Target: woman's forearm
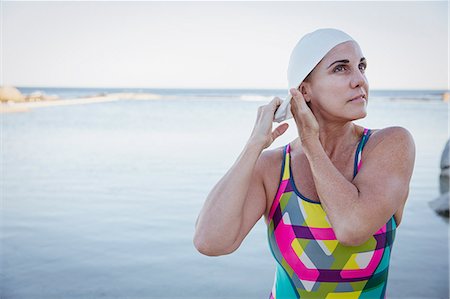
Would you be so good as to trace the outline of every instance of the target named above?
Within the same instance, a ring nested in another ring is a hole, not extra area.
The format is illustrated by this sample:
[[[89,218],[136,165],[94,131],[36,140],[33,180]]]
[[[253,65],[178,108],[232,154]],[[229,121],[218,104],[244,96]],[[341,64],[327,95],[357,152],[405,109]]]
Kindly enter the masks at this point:
[[[240,232],[244,204],[257,160],[264,147],[263,145],[257,142],[249,141],[233,165],[223,177],[219,181],[211,191],[208,196],[197,220],[194,242],[213,251],[227,251],[234,243]]]
[[[260,202],[259,208],[253,206],[249,207],[244,211],[246,200],[253,191],[261,191],[264,187],[255,168],[259,157],[264,149],[271,145],[273,141],[287,130],[288,124],[282,124],[272,131],[273,118],[276,110],[281,104],[281,99],[275,97],[269,104],[259,107],[256,122],[248,142],[234,164],[209,193],[197,220],[194,238],[194,244],[199,251],[208,255],[217,255],[229,253],[236,249],[245,236],[246,231],[258,218],[260,210],[264,210],[265,202]],[[253,194],[252,197],[263,200],[264,195]]]
[[[333,164],[325,152],[319,140],[309,140],[303,144],[304,151],[308,159],[316,188],[319,197],[322,205],[333,227],[338,238],[342,238],[345,242],[346,225],[352,225],[351,216],[354,215],[353,211],[358,202],[357,200],[359,193],[357,187],[346,179]]]

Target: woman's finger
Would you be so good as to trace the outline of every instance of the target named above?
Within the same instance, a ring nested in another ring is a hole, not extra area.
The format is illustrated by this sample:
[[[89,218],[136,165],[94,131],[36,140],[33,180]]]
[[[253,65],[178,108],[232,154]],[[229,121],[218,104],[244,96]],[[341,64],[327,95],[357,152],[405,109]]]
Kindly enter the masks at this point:
[[[272,140],[274,140],[280,136],[284,133],[285,133],[289,126],[287,123],[284,123],[280,125],[272,132]]]
[[[304,99],[303,94],[296,89],[294,88],[290,89],[290,91],[293,98],[295,107],[300,107],[298,108],[304,109],[309,108],[307,104],[306,105],[306,100]]]
[[[273,119],[275,112],[281,104],[282,100],[278,97],[274,97],[270,102],[265,105],[259,107],[258,109],[256,122],[254,126],[253,130],[250,137],[259,142],[263,142],[265,148],[271,145],[274,139],[283,134],[287,130],[287,125],[280,126],[272,132]]]
[[[310,136],[318,137],[319,127],[317,120],[314,115],[312,111],[307,104],[302,94],[298,90],[292,89],[290,91],[293,97],[291,101],[292,105],[291,106],[291,111],[294,117],[295,122],[296,122],[299,135],[302,139],[307,138]]]
[[[271,106],[271,111],[275,112],[278,108],[281,105],[282,101],[279,97],[274,97],[270,103],[269,104],[270,108]]]

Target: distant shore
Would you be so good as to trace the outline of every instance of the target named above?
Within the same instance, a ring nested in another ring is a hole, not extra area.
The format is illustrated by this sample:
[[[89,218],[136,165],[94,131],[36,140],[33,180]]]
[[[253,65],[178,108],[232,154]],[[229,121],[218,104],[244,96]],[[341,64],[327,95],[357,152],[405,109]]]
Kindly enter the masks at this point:
[[[111,94],[107,94],[91,96],[87,96],[78,98],[68,99],[56,99],[54,98],[46,100],[46,99],[31,101],[9,101],[5,102],[0,105],[0,113],[9,113],[24,112],[32,110],[30,109],[54,106],[63,106],[98,103],[111,102],[121,100],[156,100],[162,97],[156,94],[144,93],[113,93]]]

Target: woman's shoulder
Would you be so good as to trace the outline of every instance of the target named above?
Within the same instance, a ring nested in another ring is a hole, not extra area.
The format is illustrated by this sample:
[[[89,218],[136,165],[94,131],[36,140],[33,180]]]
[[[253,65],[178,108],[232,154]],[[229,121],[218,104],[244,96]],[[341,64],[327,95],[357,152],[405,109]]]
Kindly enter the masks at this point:
[[[281,161],[282,161],[283,158],[286,145],[271,149],[267,149],[262,152],[259,158],[259,162],[264,168],[268,168],[272,167]]]
[[[297,147],[299,142],[299,138],[296,138],[287,144],[272,149],[268,149],[264,150],[260,156],[260,161],[268,166],[275,164],[279,164],[281,160],[282,161],[284,157],[285,151],[287,149],[287,145],[289,144],[291,148],[290,151],[292,151],[293,147]]]
[[[388,127],[380,129],[371,129],[370,139],[380,142],[386,140],[395,140],[403,142],[406,141],[413,141],[413,139],[412,135],[406,128],[399,126],[391,126],[393,127]]]
[[[273,181],[273,180],[277,181],[282,167],[283,163],[284,156],[287,144],[271,149],[267,149],[262,152],[259,157],[257,163],[257,168],[264,178],[264,181]],[[292,145],[295,140],[289,143]]]
[[[399,126],[393,126],[380,129],[372,129],[370,135],[365,151],[367,155],[376,148],[389,150],[400,149],[408,151],[414,151],[415,145],[413,137],[411,133],[406,128]]]

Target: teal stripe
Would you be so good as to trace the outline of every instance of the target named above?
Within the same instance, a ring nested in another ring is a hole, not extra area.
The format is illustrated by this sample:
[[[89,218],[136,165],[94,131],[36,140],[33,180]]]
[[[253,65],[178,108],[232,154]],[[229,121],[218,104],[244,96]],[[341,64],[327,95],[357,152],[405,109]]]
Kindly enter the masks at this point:
[[[288,275],[286,271],[282,266],[278,264],[277,266],[275,291],[276,295],[276,299],[292,299],[299,298],[299,296],[296,289],[293,284],[291,279]]]

